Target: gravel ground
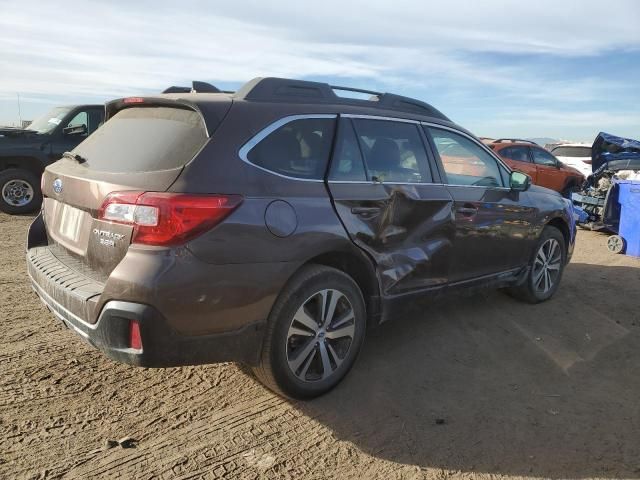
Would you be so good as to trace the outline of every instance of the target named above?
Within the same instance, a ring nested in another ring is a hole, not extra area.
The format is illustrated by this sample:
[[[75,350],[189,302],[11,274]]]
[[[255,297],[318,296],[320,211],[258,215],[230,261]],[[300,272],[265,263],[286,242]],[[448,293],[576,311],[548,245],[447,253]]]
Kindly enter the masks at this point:
[[[0,478],[179,478],[329,478],[370,479],[537,477],[568,478],[640,478],[640,260],[607,253],[604,234],[580,231],[573,261],[554,300],[538,306],[525,305],[497,292],[430,304],[418,315],[388,323],[369,336],[355,369],[334,392],[311,402],[289,402],[269,392],[233,364],[158,370],[136,368],[111,362],[63,327],[40,303],[27,283],[23,248],[29,217],[0,216]]]

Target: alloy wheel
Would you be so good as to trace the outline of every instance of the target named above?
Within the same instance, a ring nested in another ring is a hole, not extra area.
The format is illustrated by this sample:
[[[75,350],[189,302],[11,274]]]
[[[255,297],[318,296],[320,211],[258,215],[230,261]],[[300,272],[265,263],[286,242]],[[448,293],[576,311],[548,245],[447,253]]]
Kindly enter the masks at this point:
[[[535,258],[532,272],[533,284],[536,291],[541,294],[547,294],[554,286],[560,273],[562,258],[561,248],[559,243],[555,238],[550,238],[541,245]]]
[[[12,179],[5,183],[2,188],[2,197],[5,202],[11,206],[20,207],[28,205],[34,199],[34,189],[27,181],[19,179]]]
[[[326,380],[337,370],[348,355],[354,340],[356,329],[356,325],[354,309],[347,297],[340,290],[330,289],[324,289],[309,297],[297,310],[288,329],[286,350],[288,365],[292,373],[300,380],[307,382]]]

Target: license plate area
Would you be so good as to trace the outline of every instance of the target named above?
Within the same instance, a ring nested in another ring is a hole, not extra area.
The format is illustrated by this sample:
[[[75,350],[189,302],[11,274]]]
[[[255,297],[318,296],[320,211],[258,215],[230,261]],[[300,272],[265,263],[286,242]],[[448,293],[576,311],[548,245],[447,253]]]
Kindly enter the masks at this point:
[[[84,256],[86,253],[91,227],[93,220],[90,214],[71,205],[59,202],[55,199],[45,198],[45,204],[44,206],[47,229],[50,237],[62,246],[75,253]]]
[[[62,237],[75,243],[80,239],[80,230],[82,226],[81,220],[84,212],[71,206],[66,204],[62,204],[60,216],[60,221],[59,232]]]

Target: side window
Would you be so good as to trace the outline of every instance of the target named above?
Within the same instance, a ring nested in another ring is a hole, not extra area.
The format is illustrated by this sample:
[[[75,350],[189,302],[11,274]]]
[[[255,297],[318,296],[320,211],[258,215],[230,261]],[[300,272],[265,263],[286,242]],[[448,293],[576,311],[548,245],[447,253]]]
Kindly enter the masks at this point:
[[[330,152],[335,120],[330,118],[310,118],[291,121],[271,133],[252,148],[247,155],[247,159],[253,164],[279,174],[302,179],[323,179],[327,165]]]
[[[553,166],[557,166],[557,161],[555,157],[548,152],[542,149],[533,147],[532,149],[534,162],[539,165]]]
[[[89,120],[88,129],[89,134],[93,133],[96,129],[100,127],[104,121],[104,110],[90,110],[88,113]]]
[[[349,118],[340,120],[336,142],[335,151],[332,161],[329,176],[329,180],[345,181],[367,181],[361,153],[351,120]]]
[[[530,163],[530,160],[528,154],[528,148],[520,146],[516,146],[512,147],[507,147],[502,149],[496,152],[502,157],[507,158],[511,160]]]
[[[67,127],[78,127],[84,125],[87,129],[88,133],[89,131],[89,126],[88,115],[86,111],[82,111],[78,113],[69,121]]]
[[[369,180],[375,180],[385,182],[418,183],[426,183],[432,181],[425,149],[417,124],[379,120],[353,119],[355,130],[364,158]]]
[[[436,128],[427,128],[432,138],[441,160],[449,184],[494,187],[503,187],[503,182],[498,162],[487,152],[474,142],[463,136],[450,131]]]

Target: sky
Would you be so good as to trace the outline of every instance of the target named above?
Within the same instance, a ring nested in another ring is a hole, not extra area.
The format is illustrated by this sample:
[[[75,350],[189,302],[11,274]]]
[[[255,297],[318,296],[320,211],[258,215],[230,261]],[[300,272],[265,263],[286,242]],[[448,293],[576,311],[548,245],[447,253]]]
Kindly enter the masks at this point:
[[[503,137],[547,137],[590,142],[600,130],[632,138],[640,138],[640,11],[639,0],[465,1],[428,2],[423,0],[314,1],[294,0],[216,2],[192,0],[28,1],[0,0],[0,125],[19,122],[18,93],[22,119],[32,119],[59,104],[98,103],[125,96],[156,93],[171,85],[190,85],[191,80],[208,81],[222,89],[234,89],[256,76],[277,76],[313,80],[405,95],[429,102],[459,124],[480,136]]]

